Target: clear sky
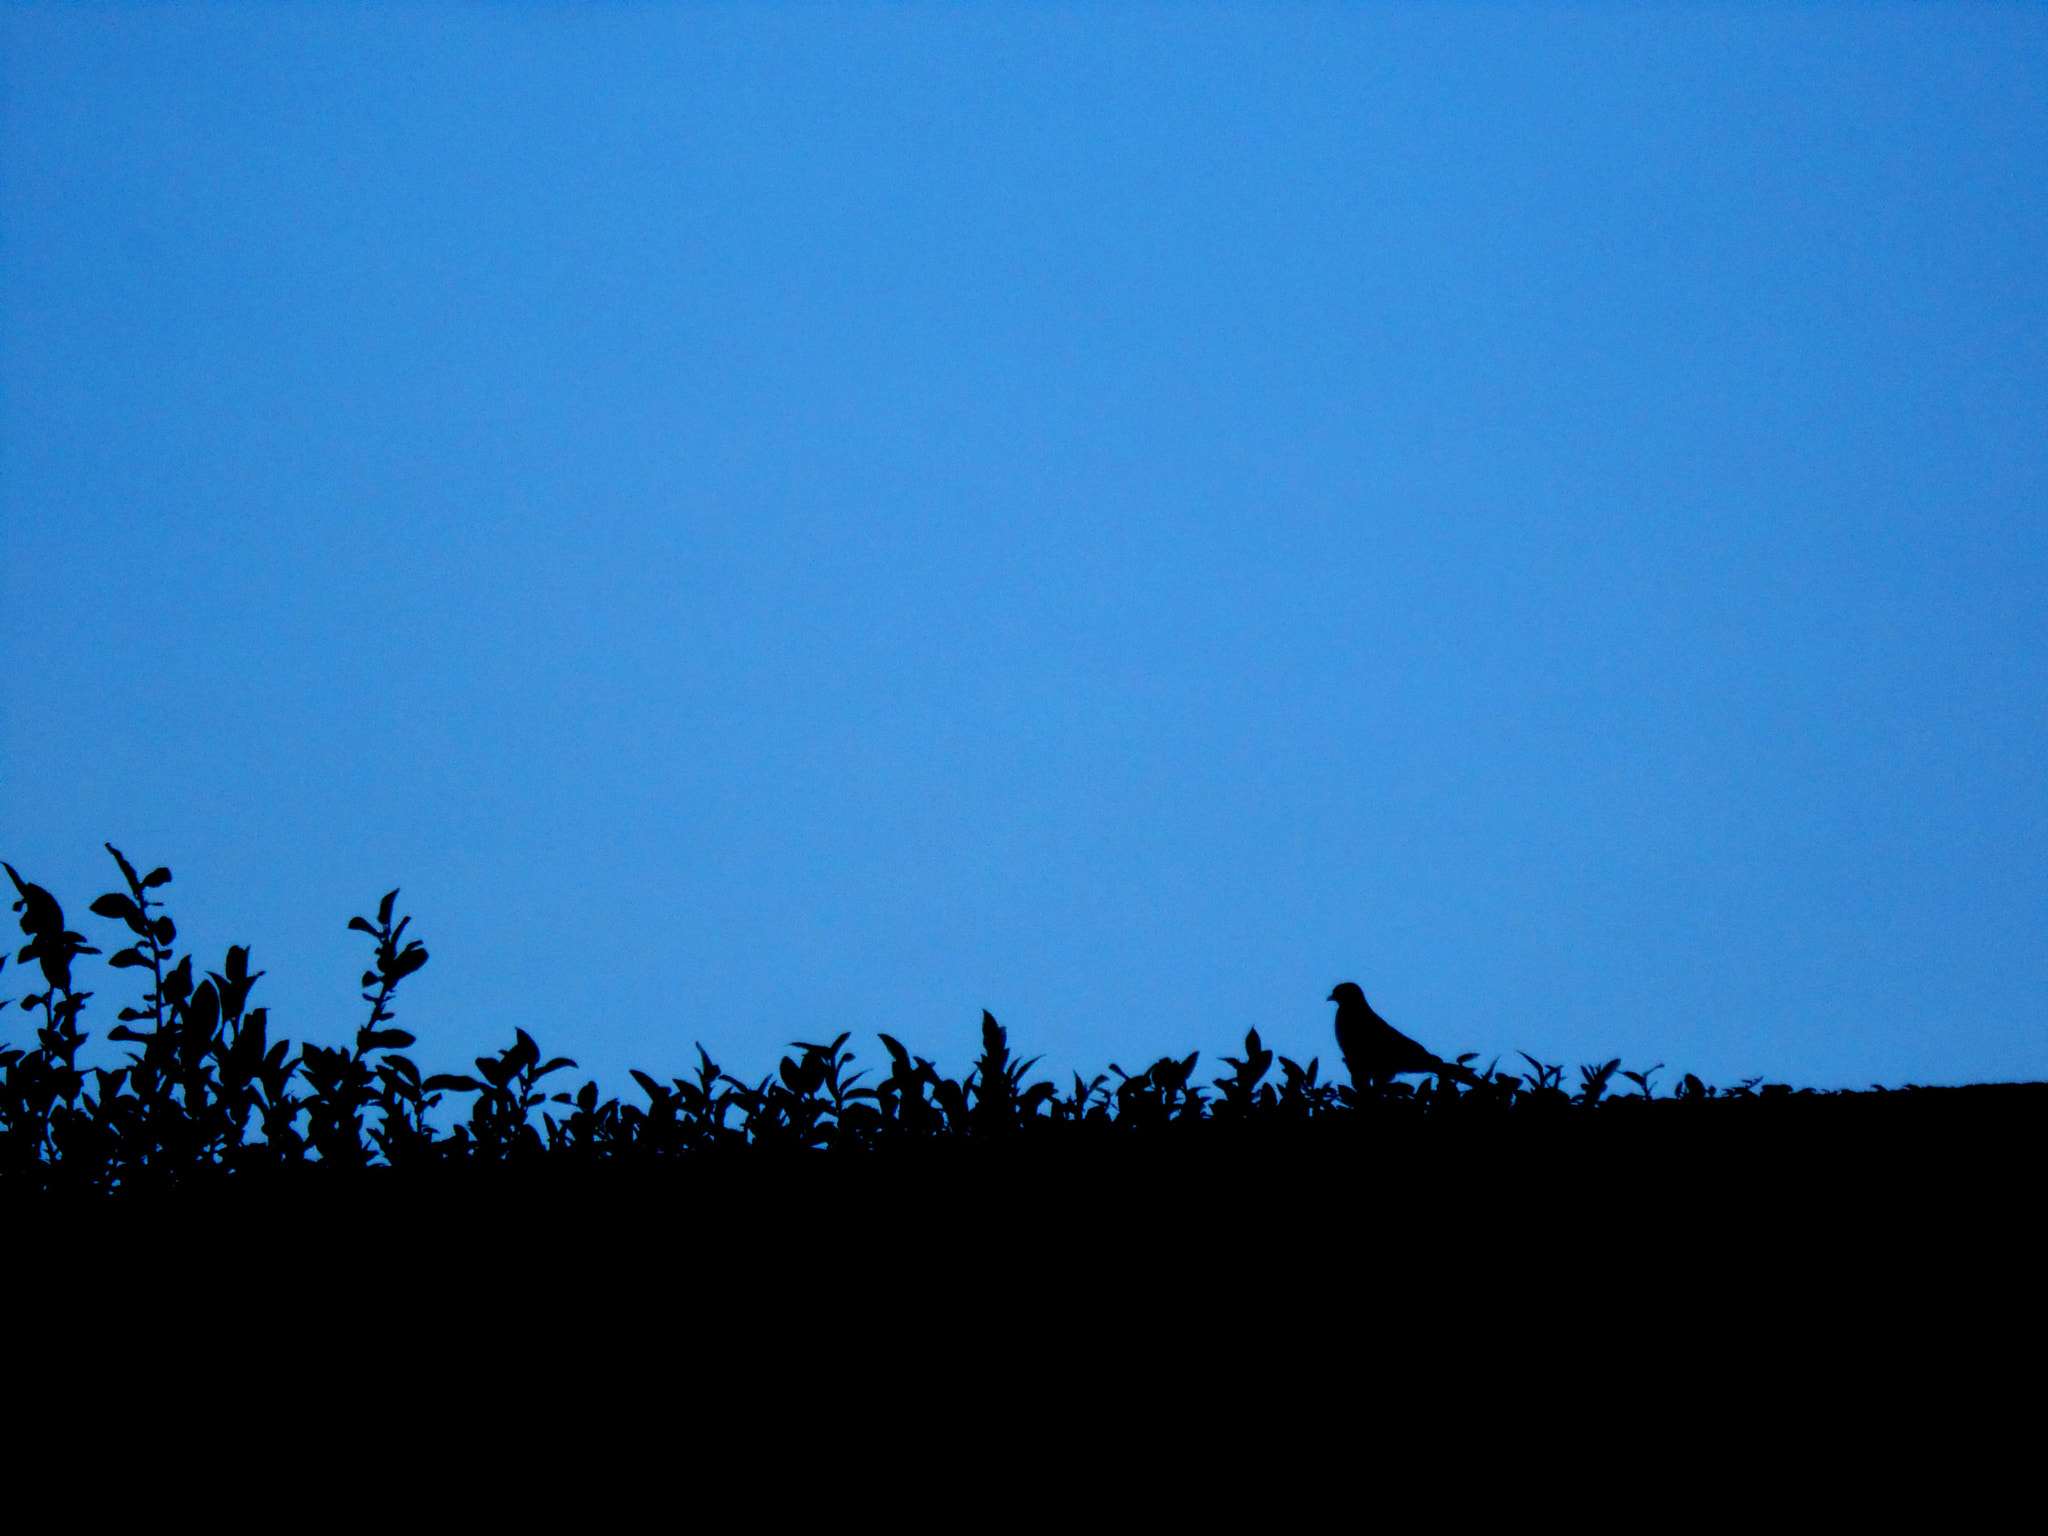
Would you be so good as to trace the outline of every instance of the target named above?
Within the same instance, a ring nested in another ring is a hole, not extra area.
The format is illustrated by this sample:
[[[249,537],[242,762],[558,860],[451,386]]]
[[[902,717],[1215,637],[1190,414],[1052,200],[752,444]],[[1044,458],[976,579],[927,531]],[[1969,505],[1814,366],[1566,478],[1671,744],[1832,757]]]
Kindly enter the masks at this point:
[[[0,159],[0,854],[83,911],[115,875],[101,842],[176,870],[172,910],[206,957],[251,942],[276,1032],[334,1042],[353,1029],[363,945],[343,924],[396,884],[434,961],[400,996],[424,1063],[451,1070],[521,1026],[623,1091],[627,1066],[681,1073],[698,1039],[734,1071],[764,1072],[787,1041],[886,1030],[961,1068],[985,1006],[1056,1070],[1234,1050],[1251,1025],[1288,1054],[1333,1056],[1326,993],[1343,978],[1431,1048],[1831,1085],[2048,1077],[2048,11],[2038,6],[249,6],[7,7]],[[129,978],[95,972],[102,1032]]]

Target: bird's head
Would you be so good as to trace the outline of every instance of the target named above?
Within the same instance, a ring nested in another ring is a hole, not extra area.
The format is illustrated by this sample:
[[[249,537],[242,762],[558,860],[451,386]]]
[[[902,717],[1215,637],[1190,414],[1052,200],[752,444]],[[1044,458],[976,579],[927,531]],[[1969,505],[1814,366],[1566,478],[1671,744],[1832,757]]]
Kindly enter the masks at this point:
[[[1337,985],[1327,1000],[1335,1002],[1342,1006],[1353,1005],[1364,1006],[1366,1001],[1361,989],[1355,983],[1346,981]]]

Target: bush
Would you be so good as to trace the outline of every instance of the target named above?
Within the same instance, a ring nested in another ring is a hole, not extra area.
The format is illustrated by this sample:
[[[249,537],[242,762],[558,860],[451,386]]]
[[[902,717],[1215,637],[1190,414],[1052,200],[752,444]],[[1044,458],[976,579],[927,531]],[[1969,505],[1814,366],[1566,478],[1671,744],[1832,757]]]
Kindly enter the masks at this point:
[[[134,1191],[224,1180],[330,1178],[339,1172],[486,1165],[534,1170],[659,1168],[716,1158],[910,1153],[962,1160],[1009,1154],[1100,1162],[1126,1151],[1327,1147],[1371,1132],[1457,1136],[1468,1151],[1550,1134],[1541,1127],[1599,1124],[1620,1134],[1647,1115],[1662,1124],[1716,1102],[1723,1116],[1841,1097],[1751,1081],[1720,1091],[1687,1074],[1673,1097],[1656,1098],[1653,1068],[1620,1074],[1636,1091],[1613,1094],[1619,1060],[1581,1067],[1579,1092],[1566,1092],[1563,1067],[1529,1059],[1526,1075],[1470,1069],[1471,1054],[1422,1084],[1344,1085],[1324,1079],[1319,1062],[1276,1057],[1252,1030],[1225,1076],[1199,1081],[1199,1052],[1073,1081],[1070,1092],[1031,1078],[1036,1059],[1015,1059],[1002,1024],[983,1013],[980,1055],[965,1078],[953,1080],[885,1033],[886,1073],[856,1071],[847,1033],[826,1042],[796,1042],[773,1074],[748,1084],[722,1071],[700,1044],[695,1072],[665,1081],[633,1070],[642,1103],[607,1097],[593,1080],[573,1092],[557,1085],[576,1062],[547,1055],[525,1031],[468,1073],[424,1073],[409,1054],[416,1037],[395,1023],[398,990],[430,957],[391,893],[347,925],[375,946],[361,983],[367,1013],[350,1047],[271,1039],[246,946],[229,947],[219,969],[198,973],[161,898],[173,875],[161,866],[144,875],[108,844],[125,886],[91,902],[91,913],[126,930],[107,967],[144,973],[140,1002],[122,1007],[107,1040],[128,1047],[120,1065],[80,1065],[88,991],[77,988],[76,963],[103,952],[69,928],[60,902],[7,865],[24,936],[16,962],[37,965],[42,986],[18,1002],[37,1021],[34,1046],[0,1048],[0,1187],[17,1190]],[[438,1131],[433,1113],[446,1103],[455,1123]]]

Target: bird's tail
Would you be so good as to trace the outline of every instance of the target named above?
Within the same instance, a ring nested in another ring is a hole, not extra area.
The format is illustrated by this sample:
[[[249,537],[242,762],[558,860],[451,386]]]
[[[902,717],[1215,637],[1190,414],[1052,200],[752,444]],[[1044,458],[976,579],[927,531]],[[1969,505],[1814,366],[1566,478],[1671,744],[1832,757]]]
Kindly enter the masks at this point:
[[[1469,1087],[1478,1088],[1484,1086],[1481,1078],[1461,1063],[1444,1061],[1440,1058],[1435,1058],[1435,1064],[1432,1070],[1441,1078],[1447,1076]]]

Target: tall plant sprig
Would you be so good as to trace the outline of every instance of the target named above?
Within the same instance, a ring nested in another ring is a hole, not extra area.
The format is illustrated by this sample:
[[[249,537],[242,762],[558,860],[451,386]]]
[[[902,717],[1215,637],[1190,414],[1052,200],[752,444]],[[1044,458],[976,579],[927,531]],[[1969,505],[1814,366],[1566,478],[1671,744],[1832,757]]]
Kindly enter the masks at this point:
[[[420,941],[404,939],[410,916],[392,921],[397,889],[381,898],[375,923],[356,915],[347,928],[368,934],[378,945],[373,967],[361,976],[362,1000],[370,1004],[370,1017],[357,1032],[354,1051],[306,1045],[301,1056],[302,1069],[313,1092],[304,1103],[309,1117],[309,1137],[323,1161],[346,1167],[368,1164],[373,1152],[364,1141],[363,1111],[374,1103],[380,1109],[380,1123],[371,1134],[387,1161],[402,1160],[429,1147],[433,1139],[424,1117],[439,1099],[431,1079],[423,1084],[414,1062],[397,1053],[414,1044],[416,1037],[403,1029],[381,1027],[393,1020],[392,1001],[400,983],[427,963],[429,953]],[[372,1053],[385,1053],[374,1063],[368,1060]]]
[[[272,1163],[295,1160],[303,1145],[293,1126],[299,1105],[285,1090],[297,1070],[288,1039],[268,1040],[266,1008],[245,1009],[248,993],[264,972],[249,972],[246,946],[230,946],[225,959],[225,971],[208,974],[220,1000],[221,1038],[216,1053],[222,1122],[222,1160],[231,1164]],[[261,1119],[264,1141],[251,1144],[245,1140],[252,1113]]]
[[[140,1006],[123,1006],[108,1039],[141,1046],[125,1066],[105,1080],[99,1108],[119,1147],[119,1161],[130,1171],[156,1165],[175,1176],[176,1166],[187,1153],[186,1106],[178,1101],[175,1049],[180,1008],[191,994],[191,966],[174,962],[176,926],[159,899],[148,894],[173,882],[172,872],[162,865],[143,876],[116,846],[103,844],[120,869],[128,891],[101,894],[88,909],[100,917],[123,922],[138,942],[112,953],[107,962],[113,969],[148,969],[149,984]],[[123,1078],[130,1091],[116,1099]],[[129,1027],[145,1023],[145,1031]]]
[[[973,1106],[968,1115],[968,1128],[978,1135],[1005,1133],[1038,1120],[1041,1107],[1056,1098],[1057,1088],[1043,1081],[1024,1088],[1023,1079],[1039,1059],[1014,1060],[1009,1051],[1006,1031],[988,1010],[983,1010],[981,1031],[983,1049],[966,1084],[973,1094]]]
[[[77,1029],[77,1016],[92,993],[73,990],[70,964],[77,956],[101,953],[67,928],[61,906],[46,889],[23,880],[11,864],[2,864],[19,894],[12,910],[21,914],[20,929],[30,940],[17,952],[18,963],[38,962],[46,990],[23,997],[18,1005],[28,1013],[40,1007],[45,1018],[38,1030],[39,1049],[7,1063],[10,1089],[10,1130],[22,1162],[58,1161],[79,1118],[78,1101],[84,1084],[75,1059],[87,1037]]]
[[[162,909],[163,901],[151,898],[147,892],[166,886],[174,879],[168,867],[158,867],[141,877],[119,849],[110,843],[104,844],[122,872],[128,892],[103,894],[88,909],[101,917],[124,922],[139,942],[108,957],[110,968],[148,968],[151,972],[151,988],[144,998],[144,1009],[123,1008],[118,1016],[123,1023],[149,1020],[153,1031],[163,1030],[168,1002],[164,988],[165,966],[171,962],[177,929],[168,914],[152,917],[151,909]]]
[[[1277,1092],[1271,1084],[1261,1085],[1273,1065],[1275,1053],[1263,1045],[1257,1029],[1251,1029],[1246,1037],[1244,1058],[1224,1056],[1222,1061],[1233,1070],[1232,1077],[1212,1080],[1221,1095],[1214,1108],[1214,1118],[1240,1121],[1247,1120],[1261,1107],[1270,1109],[1277,1101]]]
[[[371,1004],[371,1015],[357,1036],[357,1058],[372,1050],[383,1052],[374,1070],[379,1123],[372,1133],[387,1162],[393,1166],[431,1156],[435,1138],[426,1120],[427,1112],[440,1102],[441,1093],[429,1091],[416,1064],[402,1052],[417,1040],[408,1030],[380,1027],[394,1020],[391,1004],[399,983],[426,964],[429,955],[421,941],[403,939],[410,916],[391,922],[396,889],[381,900],[375,925],[360,917],[351,920],[350,929],[368,934],[377,944],[374,968],[363,975],[363,1000]]]

